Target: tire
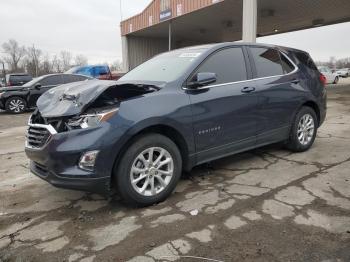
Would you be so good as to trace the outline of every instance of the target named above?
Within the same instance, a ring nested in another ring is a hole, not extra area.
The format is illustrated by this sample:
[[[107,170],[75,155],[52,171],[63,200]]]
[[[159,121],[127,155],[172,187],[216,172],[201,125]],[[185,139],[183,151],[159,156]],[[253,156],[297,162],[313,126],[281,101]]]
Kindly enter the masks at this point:
[[[333,84],[337,84],[339,81],[339,77],[336,77],[333,83]]]
[[[23,98],[19,97],[11,97],[6,101],[5,106],[5,110],[10,113],[16,114],[23,113],[27,108],[27,104],[25,100]]]
[[[148,206],[164,201],[172,192],[175,188],[182,172],[182,159],[179,150],[173,141],[163,135],[155,134],[147,134],[137,139],[129,147],[121,158],[118,165],[114,170],[114,181],[116,189],[123,200],[129,205],[141,207]],[[149,160],[150,152],[153,152],[152,164],[149,165]],[[168,161],[168,164],[159,165],[160,162],[164,162]],[[159,162],[160,152],[164,153]],[[132,184],[132,179],[138,182]],[[154,189],[152,192],[152,180]],[[164,175],[165,171],[169,175]],[[157,161],[159,166],[157,168]],[[139,171],[144,170],[143,173]],[[153,151],[149,150],[153,148]]]
[[[309,150],[313,144],[315,140],[317,134],[318,122],[316,114],[314,110],[310,107],[304,106],[299,111],[296,116],[290,132],[290,136],[288,141],[287,141],[286,145],[288,149],[294,152],[303,152]],[[313,125],[313,130],[311,134],[311,128]],[[304,127],[303,128],[303,123],[306,123]]]

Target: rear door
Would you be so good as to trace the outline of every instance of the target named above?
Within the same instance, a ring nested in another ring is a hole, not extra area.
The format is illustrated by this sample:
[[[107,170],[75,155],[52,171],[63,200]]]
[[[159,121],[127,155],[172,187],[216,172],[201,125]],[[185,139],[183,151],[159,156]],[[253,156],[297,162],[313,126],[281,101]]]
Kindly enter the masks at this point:
[[[287,56],[276,49],[258,46],[249,46],[250,56],[253,66],[256,90],[258,98],[257,121],[257,145],[267,144],[280,141],[286,139],[289,134],[289,129],[296,109],[300,102],[300,93],[302,89],[300,85],[300,76],[296,66]]]
[[[193,125],[196,147],[198,163],[213,159],[239,151],[245,148],[253,147],[255,143],[256,123],[255,117],[257,102],[257,98],[254,92],[253,82],[247,81],[250,72],[247,68],[246,63],[248,60],[245,51],[240,47],[230,47],[218,51],[208,57],[192,75],[202,72],[216,73],[218,78],[217,82],[199,90],[186,90],[190,98],[193,115]]]

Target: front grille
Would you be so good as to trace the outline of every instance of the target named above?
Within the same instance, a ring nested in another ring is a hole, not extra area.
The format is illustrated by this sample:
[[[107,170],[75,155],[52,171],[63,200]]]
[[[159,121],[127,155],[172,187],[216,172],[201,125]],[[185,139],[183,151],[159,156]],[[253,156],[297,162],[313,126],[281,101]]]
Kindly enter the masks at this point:
[[[51,136],[51,134],[48,129],[47,129],[44,127],[33,126],[29,126],[27,133],[27,144],[29,147],[36,148],[40,148],[44,146],[47,142]]]

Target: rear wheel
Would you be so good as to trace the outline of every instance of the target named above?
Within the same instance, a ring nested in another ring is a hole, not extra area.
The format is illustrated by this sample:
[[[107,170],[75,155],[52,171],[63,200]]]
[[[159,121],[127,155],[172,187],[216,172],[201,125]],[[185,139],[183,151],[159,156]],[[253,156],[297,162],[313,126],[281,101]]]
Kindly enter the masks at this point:
[[[16,114],[21,113],[25,111],[27,107],[27,103],[26,102],[23,98],[19,97],[11,97],[6,101],[5,106],[5,108],[7,112],[14,113]]]
[[[176,145],[167,137],[157,134],[148,134],[137,139],[127,150],[121,159],[114,175],[117,190],[122,198],[129,204],[139,206],[147,206],[158,203],[165,200],[175,188],[178,181],[181,175],[182,167],[182,161],[180,153]]]
[[[311,108],[306,106],[301,108],[301,110],[297,114],[295,120],[291,129],[290,137],[287,143],[287,148],[295,152],[303,152],[308,150],[313,144],[316,137],[317,132],[318,122],[315,111]]]

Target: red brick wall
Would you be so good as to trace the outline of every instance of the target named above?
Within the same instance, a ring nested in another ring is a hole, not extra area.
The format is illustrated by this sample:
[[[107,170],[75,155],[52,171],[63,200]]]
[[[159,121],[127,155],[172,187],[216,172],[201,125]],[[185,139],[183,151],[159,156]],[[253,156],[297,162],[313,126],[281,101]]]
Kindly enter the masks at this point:
[[[132,17],[126,20],[121,22],[121,31],[122,35],[126,35],[133,32],[149,27],[150,15],[152,18],[152,25],[160,23],[160,0],[154,0],[142,13]],[[177,8],[178,4],[182,4],[182,15],[189,13],[194,11],[211,5],[224,0],[171,0],[172,12],[172,16],[173,18],[177,16]]]

